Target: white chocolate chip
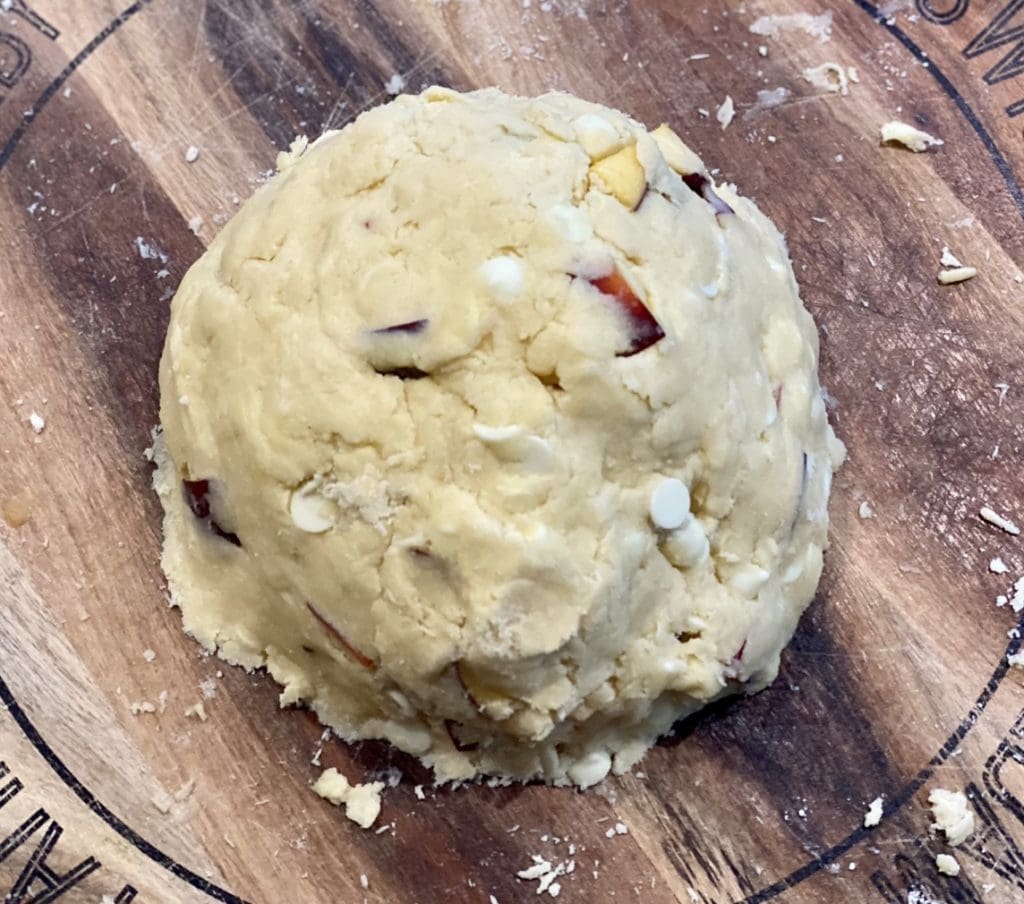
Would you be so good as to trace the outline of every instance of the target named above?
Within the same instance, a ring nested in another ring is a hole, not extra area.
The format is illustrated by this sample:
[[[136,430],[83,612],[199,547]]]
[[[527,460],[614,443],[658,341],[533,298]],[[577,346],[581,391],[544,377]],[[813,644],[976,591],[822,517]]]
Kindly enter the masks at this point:
[[[591,159],[599,159],[616,151],[623,143],[623,138],[613,124],[603,117],[596,114],[587,113],[582,115],[575,120],[573,126],[577,141]]]
[[[729,585],[745,598],[753,599],[768,580],[771,572],[754,565],[748,565],[737,570],[729,580]]]
[[[692,568],[700,564],[708,558],[710,551],[710,544],[698,520],[692,517],[685,526],[672,532],[666,537],[662,547],[664,554],[673,565],[682,568]]]
[[[527,433],[524,427],[517,425],[495,427],[474,423],[473,430],[475,436],[490,446],[494,455],[501,460],[521,464],[530,472],[545,472],[550,471],[554,458],[550,443],[541,437]]]
[[[664,530],[675,530],[684,526],[691,517],[690,510],[690,497],[687,487],[679,479],[669,478],[661,481],[651,494],[650,501],[650,517],[655,526]]]
[[[510,425],[494,427],[482,424],[474,423],[472,428],[475,436],[485,443],[494,444],[507,442],[520,438],[524,432],[524,428],[519,425]]]
[[[593,237],[593,224],[585,211],[571,204],[560,204],[551,208],[548,213],[548,219],[560,235],[570,243],[582,243]]]
[[[519,258],[509,255],[500,255],[483,262],[479,269],[480,274],[488,288],[500,300],[504,301],[509,300],[522,292],[524,280],[524,268]]]
[[[595,750],[585,755],[568,767],[567,774],[572,782],[582,788],[587,788],[603,780],[611,769],[611,759],[608,753],[602,750]]]
[[[323,533],[331,529],[335,522],[333,505],[320,494],[321,478],[312,478],[292,493],[289,504],[289,511],[294,524],[301,530],[313,534]]]

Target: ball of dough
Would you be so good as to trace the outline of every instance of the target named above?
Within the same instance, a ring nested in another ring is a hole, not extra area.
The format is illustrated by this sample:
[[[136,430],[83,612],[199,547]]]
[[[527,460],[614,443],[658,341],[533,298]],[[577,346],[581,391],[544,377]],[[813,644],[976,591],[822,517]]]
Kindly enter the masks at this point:
[[[346,128],[280,155],[277,175],[254,195],[190,270],[175,297],[160,372],[162,427],[157,484],[166,512],[163,564],[189,633],[233,663],[266,668],[283,687],[281,704],[306,703],[344,739],[384,738],[432,766],[441,781],[488,775],[586,785],[629,767],[678,719],[727,694],[761,689],[776,676],[781,651],[817,587],[826,539],[829,480],[843,453],[828,424],[817,375],[817,332],[801,302],[782,236],[752,203],[712,180],[698,157],[666,126],[651,132],[621,113],[559,93],[526,100],[489,89],[468,94],[433,88],[367,112]]]

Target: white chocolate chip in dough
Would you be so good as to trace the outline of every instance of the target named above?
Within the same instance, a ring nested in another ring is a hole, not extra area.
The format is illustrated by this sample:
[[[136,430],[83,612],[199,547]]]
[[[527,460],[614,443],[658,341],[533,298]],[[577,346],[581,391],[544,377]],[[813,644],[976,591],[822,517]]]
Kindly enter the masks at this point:
[[[319,534],[330,530],[335,524],[334,506],[320,494],[321,479],[316,477],[309,480],[292,492],[289,502],[289,512],[295,526],[306,533]]]
[[[522,262],[516,257],[512,255],[501,255],[489,259],[482,264],[479,269],[480,274],[485,284],[497,300],[504,302],[510,301],[522,292],[524,283],[524,268]]]
[[[663,530],[675,530],[685,525],[691,519],[689,491],[684,483],[674,478],[665,478],[655,487],[650,498],[650,517],[655,526]]]
[[[603,780],[611,769],[611,758],[605,750],[595,750],[578,759],[567,771],[568,776],[572,782],[582,788],[587,788]]]
[[[770,577],[770,572],[755,565],[750,564],[736,570],[729,579],[730,586],[747,599],[754,599]]]
[[[698,566],[707,559],[710,553],[710,543],[702,527],[697,519],[691,518],[685,526],[672,532],[665,538],[662,549],[667,559],[674,565],[680,568],[692,568]]]
[[[554,206],[548,211],[547,219],[559,234],[570,243],[579,244],[591,239],[594,235],[593,224],[586,212],[580,208],[570,204],[559,204]]]
[[[596,114],[586,113],[576,118],[573,124],[576,140],[592,160],[600,159],[611,154],[620,148],[624,142],[619,130],[606,118]]]
[[[521,438],[524,434],[524,428],[519,425],[492,426],[474,423],[472,428],[475,436],[483,442],[490,444],[504,443]]]

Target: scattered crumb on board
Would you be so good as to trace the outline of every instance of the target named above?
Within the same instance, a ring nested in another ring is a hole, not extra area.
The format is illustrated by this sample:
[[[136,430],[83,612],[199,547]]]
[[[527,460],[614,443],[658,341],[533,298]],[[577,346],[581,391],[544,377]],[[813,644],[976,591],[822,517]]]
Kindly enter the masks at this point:
[[[974,832],[974,815],[964,794],[939,788],[931,791],[928,798],[932,813],[932,824],[929,831],[933,836],[942,831],[948,844],[955,847],[963,843]]]
[[[735,116],[735,106],[732,97],[727,95],[725,99],[716,112],[716,118],[724,131],[732,122]]]
[[[928,133],[902,122],[893,120],[881,126],[881,140],[883,144],[899,144],[916,153],[927,151],[931,147],[943,146],[944,142]]]
[[[882,819],[883,813],[883,796],[878,796],[870,804],[868,809],[863,818],[863,824],[865,828],[870,828],[878,825]]]
[[[833,13],[829,11],[817,16],[806,13],[801,13],[785,15],[769,15],[758,18],[749,28],[751,33],[775,39],[784,31],[793,31],[800,30],[824,43],[831,39],[831,30],[833,19]]]
[[[2,508],[3,517],[8,526],[12,528],[20,528],[31,519],[31,508],[28,499],[22,496],[15,496],[4,500]]]
[[[186,717],[195,718],[202,722],[206,722],[208,717],[204,704],[201,700],[183,710]]]
[[[346,817],[364,828],[369,828],[378,817],[381,807],[381,793],[385,787],[382,781],[351,785],[345,776],[332,767],[324,771],[312,787],[314,792],[336,806],[344,804]]]
[[[1018,525],[1008,518],[998,513],[990,507],[984,505],[979,512],[981,519],[1013,536],[1019,536],[1021,531]]]
[[[943,285],[949,285],[958,284],[974,278],[978,275],[977,268],[964,266],[940,271],[937,278],[939,283]]]
[[[854,79],[850,78],[846,69],[836,62],[828,61],[816,67],[805,68],[802,73],[802,78],[813,86],[832,93],[838,93],[844,96],[849,95],[849,85],[856,77],[855,70],[850,70],[854,75]]]

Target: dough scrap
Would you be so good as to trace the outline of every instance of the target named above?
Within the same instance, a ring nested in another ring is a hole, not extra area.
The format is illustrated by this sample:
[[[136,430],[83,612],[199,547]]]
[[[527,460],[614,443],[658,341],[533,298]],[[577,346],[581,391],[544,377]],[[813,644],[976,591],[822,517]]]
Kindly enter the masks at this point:
[[[323,772],[312,787],[314,792],[336,806],[344,805],[346,817],[365,829],[371,827],[379,815],[381,808],[381,793],[384,788],[384,783],[379,781],[352,785],[345,776],[338,772],[336,768],[330,767]]]
[[[969,806],[968,800],[962,792],[954,792],[944,789],[935,789],[930,792],[928,799],[933,815],[933,823],[930,829],[933,835],[940,831],[944,834],[949,845],[955,847],[963,843],[974,832],[974,815]]]
[[[488,90],[465,94],[435,87],[368,111],[346,128],[280,154],[277,174],[249,200],[186,275],[175,297],[160,371],[162,435],[154,445],[155,483],[166,513],[163,566],[188,632],[231,663],[267,670],[282,686],[281,705],[306,704],[343,739],[384,738],[432,766],[440,782],[493,776],[587,786],[631,767],[674,722],[724,695],[761,690],[776,677],[780,654],[817,587],[826,543],[831,476],[844,454],[829,425],[817,374],[818,335],[800,297],[783,237],[753,203],[713,180],[698,157],[667,127],[651,132],[619,112],[558,93],[528,100]],[[652,493],[666,480],[682,483],[690,509],[676,483],[652,519]],[[647,180],[637,198],[636,166]]]
[[[891,121],[881,126],[881,140],[883,144],[899,144],[916,153],[922,153],[934,146],[942,146],[944,142],[928,133],[900,121]]]

